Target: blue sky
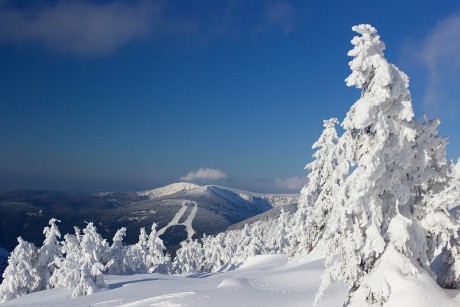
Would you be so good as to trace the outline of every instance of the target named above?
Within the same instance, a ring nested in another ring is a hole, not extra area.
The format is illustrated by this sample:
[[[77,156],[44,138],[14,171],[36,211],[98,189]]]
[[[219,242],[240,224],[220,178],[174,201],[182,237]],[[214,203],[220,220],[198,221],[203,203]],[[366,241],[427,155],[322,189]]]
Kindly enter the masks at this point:
[[[456,160],[460,153],[459,89],[460,71],[460,4],[454,0],[438,1],[302,1],[275,0],[191,1],[18,1],[0,0],[0,188],[88,191],[132,191],[148,189],[183,180],[199,183],[213,183],[262,192],[298,192],[306,175],[304,167],[311,159],[311,146],[321,133],[323,120],[335,116],[341,121],[349,108],[359,96],[359,91],[345,86],[344,80],[349,74],[347,51],[351,49],[352,25],[368,22],[377,28],[387,47],[386,57],[409,75],[414,106],[418,119],[424,111],[430,117],[439,116],[442,122],[440,133],[449,137],[449,158]]]

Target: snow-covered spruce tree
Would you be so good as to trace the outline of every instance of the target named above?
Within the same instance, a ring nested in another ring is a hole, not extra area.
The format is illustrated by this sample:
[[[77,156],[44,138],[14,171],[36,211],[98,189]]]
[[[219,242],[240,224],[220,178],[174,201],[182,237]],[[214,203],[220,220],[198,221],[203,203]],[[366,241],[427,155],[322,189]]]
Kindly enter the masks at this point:
[[[0,287],[0,303],[2,303],[22,295],[37,291],[40,284],[41,277],[40,276],[36,269],[36,262],[38,253],[37,249],[33,243],[29,243],[25,241],[20,237],[18,237],[18,244],[13,251],[8,260],[8,265],[3,274],[3,281]]]
[[[113,242],[108,252],[108,257],[109,261],[105,266],[105,270],[108,274],[117,275],[121,275],[125,274],[126,270],[125,261],[125,247],[123,243],[123,238],[126,234],[126,228],[122,226],[116,233],[113,238]]]
[[[314,227],[309,225],[307,220],[323,188],[333,173],[336,168],[336,147],[338,140],[335,124],[339,124],[337,118],[332,118],[328,120],[324,120],[324,129],[318,140],[313,144],[312,149],[317,149],[313,156],[314,160],[305,167],[309,171],[307,184],[302,188],[299,200],[298,209],[294,217],[294,221],[293,230],[291,236],[291,244],[294,250],[290,253],[297,253],[306,250],[311,250],[311,246],[313,231]],[[311,235],[307,237],[307,229],[310,226]]]
[[[457,230],[457,234],[451,236],[445,247],[442,252],[442,269],[441,273],[438,277],[438,282],[442,287],[447,288],[456,289],[460,288],[460,234]]]
[[[336,133],[335,125],[339,123],[336,117],[323,121],[324,130],[317,141],[313,144],[312,149],[317,149],[313,156],[314,160],[304,168],[310,171],[308,175],[308,182],[301,191],[301,195],[299,201],[299,205],[302,207],[308,207],[313,205],[316,201],[324,186],[336,168],[336,146],[338,142],[337,131]]]
[[[147,246],[148,252],[145,259],[145,263],[149,273],[158,272],[165,273],[165,268],[164,266],[165,262],[169,261],[169,257],[165,256],[165,252],[166,248],[161,238],[158,236],[156,228],[157,228],[157,223],[152,223],[151,231],[148,237]]]
[[[426,182],[420,187],[418,196],[421,197],[421,201],[422,205],[418,209],[417,215],[421,220],[426,232],[427,250],[427,257],[431,263],[435,255],[435,251],[446,244],[457,228],[455,220],[450,216],[449,211],[452,206],[444,197],[446,192],[449,188],[452,182],[452,163],[448,163],[446,159],[446,151],[447,139],[439,136],[437,129],[440,123],[439,119],[428,120],[424,113],[423,120],[419,127],[419,133],[416,138],[418,153],[416,157],[417,163],[420,167],[421,171],[419,175]]]
[[[232,260],[233,264],[237,264],[244,260],[249,256],[248,253],[249,246],[251,245],[251,230],[248,224],[245,223],[244,228],[240,231],[238,231],[239,237],[234,243],[235,244],[236,244],[235,252]]]
[[[172,265],[174,273],[192,273],[199,272],[203,271],[205,261],[204,256],[204,251],[202,246],[197,240],[190,239],[181,242],[181,249],[177,250],[175,259]]]
[[[421,156],[424,152],[423,144],[417,144],[417,137],[421,133],[420,126],[414,118],[408,84],[408,77],[394,65],[387,62],[383,53],[385,46],[374,27],[368,25],[353,26],[353,30],[361,35],[353,38],[352,43],[355,47],[347,54],[354,59],[349,63],[352,73],[346,80],[347,85],[362,89],[361,97],[351,108],[342,124],[346,131],[341,138],[347,157],[352,165],[356,167],[334,195],[335,203],[330,214],[329,222],[323,235],[326,246],[326,270],[316,299],[319,299],[325,287],[333,280],[339,280],[350,286],[350,299],[358,289],[368,304],[376,303],[383,304],[388,300],[392,285],[382,280],[375,282],[364,278],[376,271],[385,275],[385,270],[376,270],[381,265],[385,265],[383,259],[398,258],[401,271],[407,274],[416,274],[418,268],[429,270],[425,235],[426,233],[420,222],[419,209],[423,204],[420,192],[436,174],[428,175],[425,170],[429,156]]]
[[[147,244],[148,238],[147,232],[143,226],[140,230],[139,239],[137,243],[130,245],[126,247],[125,260],[127,268],[132,272],[143,272],[143,273],[147,272],[146,258],[148,253],[148,248]]]
[[[226,266],[231,267],[234,263],[232,262],[236,253],[238,246],[237,236],[235,231],[230,231],[226,233],[224,240],[224,246],[222,251],[221,260]]]
[[[246,259],[247,258],[253,256],[260,255],[264,253],[264,249],[266,245],[266,241],[265,243],[263,239],[262,233],[257,222],[252,225],[252,226],[250,230],[250,242],[248,246],[246,251],[247,253],[244,258]]]
[[[46,236],[42,246],[38,251],[36,266],[37,271],[41,279],[40,284],[37,290],[38,291],[44,290],[50,288],[49,280],[55,269],[55,261],[63,257],[61,250],[61,246],[58,240],[61,236],[61,234],[56,223],[61,221],[53,218],[49,221],[49,227],[45,227],[42,233]]]
[[[214,237],[204,235],[202,239],[203,244],[204,256],[205,260],[204,269],[207,272],[216,271],[220,269],[225,265],[230,263],[232,256],[227,254],[226,242],[226,238],[230,236],[230,231],[226,233],[220,233]]]
[[[80,280],[81,269],[82,253],[80,246],[81,238],[81,232],[78,227],[74,227],[75,231],[75,235],[69,234],[64,235],[64,240],[62,243],[62,252],[64,257],[56,259],[55,264],[56,268],[53,274],[50,278],[49,282],[51,286],[56,288],[65,287],[69,287],[70,289],[74,289]]]
[[[80,262],[80,273],[79,280],[72,294],[72,297],[76,297],[94,293],[100,288],[105,286],[105,285],[102,273],[104,269],[104,266],[102,262],[108,253],[109,246],[105,240],[103,240],[99,233],[98,234],[96,228],[91,221],[83,231],[83,235],[80,242],[81,253]]]
[[[289,245],[287,225],[288,225],[288,214],[283,210],[285,209],[281,208],[280,213],[280,215],[277,221],[276,228],[275,236],[272,239],[272,241],[273,253],[277,254],[281,254],[285,253]]]
[[[459,217],[460,199],[460,158],[456,165],[452,165],[448,183],[444,189],[431,193],[426,196],[427,204],[427,213],[424,219],[424,225],[432,236],[432,249],[438,248],[440,244],[444,245],[441,255],[441,265],[440,272],[437,272],[437,281],[442,287],[449,288],[460,288],[460,221]]]
[[[126,235],[126,229],[124,226],[117,230],[117,231],[113,237],[112,244],[108,252],[108,258],[109,260],[105,266],[105,270],[108,274],[117,275],[121,275],[125,274],[126,270],[125,261],[125,246],[123,243],[123,239]]]
[[[255,223],[250,226],[247,223],[242,230],[236,231],[236,240],[227,243],[231,244],[235,244],[234,253],[231,260],[232,265],[236,265],[240,264],[248,258],[268,252],[270,248],[267,245],[262,236],[262,232],[258,226],[258,223]]]

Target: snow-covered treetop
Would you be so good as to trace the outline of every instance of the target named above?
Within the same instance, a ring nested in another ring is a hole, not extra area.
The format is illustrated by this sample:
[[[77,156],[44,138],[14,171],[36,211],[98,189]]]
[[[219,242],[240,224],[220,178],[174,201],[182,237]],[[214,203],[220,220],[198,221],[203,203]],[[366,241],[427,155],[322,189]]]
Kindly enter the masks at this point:
[[[389,63],[385,58],[383,52],[385,45],[377,33],[376,29],[369,25],[360,25],[352,27],[353,30],[361,35],[353,38],[351,42],[355,47],[347,53],[354,58],[349,64],[352,72],[345,81],[348,86],[354,86],[358,88],[363,88],[361,98],[353,105],[343,123],[343,127],[348,130],[355,129],[369,129],[372,133],[378,127],[371,127],[382,113],[391,113],[392,120],[411,122],[414,116],[409,89],[409,80],[406,74],[398,69],[395,65]],[[412,131],[402,131],[410,139],[414,137]]]
[[[324,146],[324,144],[331,143],[335,144],[337,141],[337,134],[335,129],[335,125],[340,123],[339,122],[337,118],[329,118],[331,119],[324,120],[323,123],[324,128],[323,132],[318,140],[313,144],[312,149],[314,149],[319,148]],[[310,168],[307,165],[306,169]]]
[[[331,128],[335,127],[336,124],[339,124],[339,122],[337,118],[329,118],[331,119],[323,120],[323,126],[326,128]]]
[[[57,238],[61,238],[61,234],[56,224],[56,222],[61,222],[60,220],[53,218],[51,218],[49,222],[50,227],[46,227],[44,228],[43,233],[45,236],[44,245],[53,244],[57,244]]]
[[[363,24],[352,27],[352,30],[362,35],[363,36],[355,36],[351,42],[355,47],[347,53],[350,56],[355,58],[348,63],[353,73],[346,79],[347,86],[355,86],[358,88],[363,88],[369,81],[372,76],[372,68],[378,66],[380,61],[384,56],[385,44],[381,41],[376,29],[370,25],[364,24]]]

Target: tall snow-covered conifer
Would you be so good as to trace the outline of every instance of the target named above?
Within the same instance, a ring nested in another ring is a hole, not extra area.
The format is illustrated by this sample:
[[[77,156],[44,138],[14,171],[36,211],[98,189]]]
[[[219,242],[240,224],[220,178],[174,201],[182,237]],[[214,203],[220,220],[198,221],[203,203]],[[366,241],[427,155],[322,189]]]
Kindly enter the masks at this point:
[[[49,282],[51,286],[56,288],[63,287],[68,287],[72,289],[78,284],[80,280],[81,268],[80,262],[83,260],[82,253],[80,246],[81,238],[81,232],[78,227],[74,227],[75,231],[75,235],[69,234],[64,235],[64,240],[62,243],[62,252],[65,256],[57,259],[55,263],[56,267],[53,274],[50,278]]]
[[[38,251],[38,255],[37,259],[36,268],[41,278],[40,284],[38,288],[38,291],[46,289],[50,287],[49,282],[50,277],[53,273],[56,267],[54,262],[63,256],[61,250],[61,246],[58,240],[61,236],[61,234],[55,222],[61,222],[53,217],[49,222],[49,227],[45,227],[43,231],[45,235],[45,239],[42,246]]]
[[[418,156],[424,151],[423,144],[417,144],[417,138],[421,133],[420,126],[414,118],[410,94],[408,87],[408,77],[395,66],[386,60],[383,53],[385,46],[374,27],[368,25],[360,25],[352,28],[361,35],[353,38],[352,43],[354,47],[347,55],[354,57],[349,64],[352,72],[346,80],[347,85],[362,89],[361,97],[350,109],[342,125],[346,131],[339,141],[343,144],[347,158],[355,168],[335,194],[335,201],[330,220],[324,234],[327,249],[326,260],[327,268],[317,298],[321,295],[321,291],[332,280],[344,281],[350,288],[350,298],[359,287],[368,303],[385,303],[388,299],[391,285],[378,286],[369,282],[363,282],[363,278],[376,270],[385,254],[398,256],[406,267],[413,267],[412,273],[416,271],[415,265],[429,272],[425,232],[420,222],[419,209],[422,205],[420,192],[430,179],[426,174],[424,166],[428,157]]]
[[[80,265],[80,273],[79,280],[72,293],[72,297],[76,297],[93,293],[97,291],[100,288],[105,286],[105,284],[102,273],[104,269],[103,259],[108,253],[109,248],[107,242],[103,240],[99,233],[98,234],[96,228],[92,223],[88,223],[87,227],[83,231],[83,235],[80,240],[81,256],[79,263]]]
[[[148,252],[146,256],[145,262],[149,272],[151,273],[157,270],[161,264],[163,264],[167,259],[164,254],[166,249],[163,242],[157,233],[157,224],[153,223],[151,227],[151,231],[148,237],[147,244]]]
[[[148,245],[147,247],[148,236],[143,226],[140,230],[139,238],[138,242],[132,245],[127,246],[125,256],[126,265],[130,270],[132,272],[147,272],[146,258],[148,254]]]
[[[460,218],[459,214],[460,202],[460,158],[457,164],[451,166],[448,183],[445,188],[426,195],[427,206],[425,218],[423,220],[425,228],[429,231],[430,237],[432,243],[431,254],[435,248],[439,248],[440,243],[444,245],[441,255],[441,266],[440,271],[437,276],[437,281],[442,287],[449,288],[460,288]]]
[[[287,215],[283,208],[282,209],[281,207],[280,214],[276,228],[275,236],[272,240],[273,250],[275,253],[280,254],[285,253],[285,252],[289,245],[289,241],[287,237],[288,213]]]
[[[304,248],[306,247],[307,251],[311,250],[314,243],[324,229],[334,202],[334,195],[347,176],[349,168],[348,162],[345,158],[344,150],[340,143],[336,133],[335,124],[339,123],[335,117],[324,121],[324,129],[319,139],[314,143],[313,148],[319,148],[313,156],[315,160],[307,165],[306,169],[310,169],[309,182],[301,192],[300,207],[305,211],[304,224],[304,229],[301,234],[301,241]]]
[[[294,249],[293,253],[297,253],[305,250],[310,252],[314,234],[318,226],[311,224],[311,214],[321,192],[336,168],[336,147],[338,140],[335,125],[339,123],[335,117],[324,121],[324,129],[318,140],[311,147],[317,151],[313,154],[314,160],[304,168],[310,171],[308,175],[308,181],[301,191],[298,208],[295,215],[292,236],[291,240],[296,241],[291,243]]]
[[[126,228],[122,226],[116,233],[113,238],[113,242],[108,252],[108,258],[109,260],[105,267],[108,273],[114,275],[122,275],[126,272],[125,257],[125,247],[123,243],[123,239],[126,234]]]
[[[336,146],[338,142],[337,131],[336,133],[335,125],[339,123],[335,117],[328,120],[324,120],[324,129],[318,140],[313,144],[312,149],[317,149],[313,156],[314,160],[304,168],[310,171],[308,175],[308,182],[302,190],[299,202],[301,207],[306,207],[313,206],[326,183],[336,168]]]

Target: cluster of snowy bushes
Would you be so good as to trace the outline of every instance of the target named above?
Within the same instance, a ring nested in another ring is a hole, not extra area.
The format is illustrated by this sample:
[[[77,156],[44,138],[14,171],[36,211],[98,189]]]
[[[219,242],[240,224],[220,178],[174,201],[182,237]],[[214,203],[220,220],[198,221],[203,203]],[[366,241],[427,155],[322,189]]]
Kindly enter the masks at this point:
[[[282,253],[285,243],[287,216],[282,209],[279,221],[280,228],[275,228],[275,233],[271,234],[272,227],[266,227],[262,232],[257,223],[251,226],[245,225],[243,230],[221,233],[214,237],[205,235],[201,240],[189,240],[182,242],[173,263],[165,252],[163,241],[157,235],[155,222],[149,234],[141,227],[138,242],[132,245],[124,245],[123,238],[126,232],[125,228],[118,229],[111,244],[101,237],[93,223],[89,223],[82,231],[75,226],[75,234],[64,234],[64,240],[60,241],[61,235],[57,225],[58,219],[51,219],[48,226],[44,230],[45,238],[42,247],[38,248],[33,244],[18,238],[18,244],[9,257],[8,265],[3,274],[4,280],[0,286],[0,302],[4,302],[19,296],[51,288],[67,287],[72,289],[72,298],[93,293],[105,286],[103,274],[119,275],[135,273],[188,273],[234,269],[246,259],[254,255]],[[268,241],[263,239],[267,237],[274,238]]]
[[[215,236],[204,236],[200,242],[197,240],[190,240],[182,242],[181,247],[177,252],[176,257],[172,265],[172,271],[175,273],[183,273],[206,272],[229,270],[237,268],[243,262],[250,257],[263,254],[281,254],[288,253],[289,242],[288,231],[288,214],[281,210],[279,218],[273,221],[265,223],[256,222],[250,226],[246,225],[242,230],[234,230],[221,233]]]
[[[320,246],[323,250],[326,268],[316,299],[320,300],[323,292],[334,281],[343,282],[350,289],[347,304],[356,301],[382,305],[391,299],[393,276],[404,275],[404,279],[421,276],[445,288],[460,288],[460,241],[459,237],[460,181],[460,162],[455,165],[446,159],[446,138],[438,136],[439,119],[429,120],[424,114],[422,123],[414,117],[408,77],[384,57],[385,46],[374,27],[360,24],[352,29],[361,35],[352,38],[353,49],[348,53],[354,59],[349,63],[352,73],[346,80],[346,84],[362,90],[360,97],[351,108],[342,123],[343,132],[339,137],[335,126],[340,123],[335,118],[324,121],[324,131],[314,146],[314,161],[307,165],[309,182],[302,190],[297,212],[289,215],[282,210],[279,219],[247,225],[243,229],[183,242],[173,262],[168,262],[162,242],[156,236],[155,225],[148,237],[142,228],[138,243],[127,247],[122,244],[125,228],[119,229],[110,247],[99,235],[91,222],[83,231],[83,236],[77,228],[75,235],[66,235],[63,242],[58,241],[60,235],[53,219],[45,230],[46,239],[40,250],[19,238],[19,244],[11,255],[0,290],[0,298],[6,300],[19,295],[52,287],[70,286],[74,288],[74,296],[86,294],[103,285],[102,273],[121,274],[128,272],[151,272],[160,269],[164,272],[181,273],[228,270],[236,267],[249,257],[261,254],[285,254],[298,258]]]
[[[157,237],[156,224],[152,224],[150,235],[141,227],[138,243],[126,246],[122,242],[126,232],[125,228],[119,229],[115,235],[111,245],[101,237],[93,223],[88,223],[83,232],[75,226],[75,234],[66,234],[63,241],[59,241],[61,235],[56,224],[59,220],[51,219],[48,226],[44,230],[45,239],[41,248],[37,248],[33,243],[26,242],[21,237],[17,238],[19,243],[9,257],[8,265],[3,274],[4,279],[0,287],[0,303],[22,295],[51,288],[66,287],[73,289],[72,297],[90,294],[105,286],[103,273],[114,274],[157,272],[163,272],[167,270],[168,256],[164,254],[165,248],[161,239]]]

